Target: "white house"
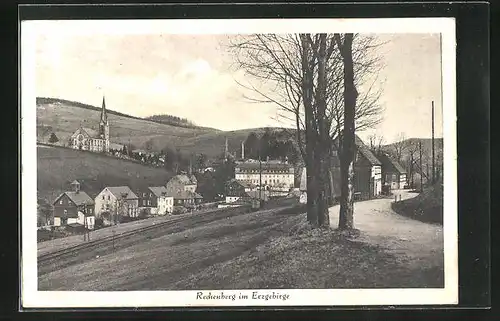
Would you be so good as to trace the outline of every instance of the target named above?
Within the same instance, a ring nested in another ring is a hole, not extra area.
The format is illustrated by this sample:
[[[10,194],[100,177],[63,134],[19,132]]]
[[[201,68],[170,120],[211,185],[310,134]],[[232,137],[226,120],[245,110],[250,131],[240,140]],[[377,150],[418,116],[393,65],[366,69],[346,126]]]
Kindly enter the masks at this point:
[[[138,196],[127,186],[119,186],[115,187],[106,187],[95,197],[95,214],[97,218],[102,217],[104,213],[108,214],[103,219],[113,220],[120,216],[138,217]]]
[[[152,195],[151,200],[151,214],[155,215],[159,215],[170,214],[173,212],[174,200],[173,196],[167,194],[167,190],[165,186],[160,186],[156,187],[149,187],[149,191],[150,191]]]

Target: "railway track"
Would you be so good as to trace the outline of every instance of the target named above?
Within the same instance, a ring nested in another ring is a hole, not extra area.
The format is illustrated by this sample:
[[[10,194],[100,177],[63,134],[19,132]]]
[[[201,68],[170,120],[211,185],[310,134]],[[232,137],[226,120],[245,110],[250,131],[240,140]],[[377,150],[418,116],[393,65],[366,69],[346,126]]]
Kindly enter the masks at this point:
[[[81,244],[53,252],[42,255],[38,257],[38,275],[42,275],[87,260],[121,249],[137,244],[139,242],[169,234],[181,232],[191,226],[194,225],[212,222],[224,219],[230,216],[246,214],[252,210],[249,205],[236,208],[217,209],[187,216],[182,216],[178,218],[114,235],[86,243]],[[283,204],[278,203],[259,211],[263,213],[295,207],[295,205]]]

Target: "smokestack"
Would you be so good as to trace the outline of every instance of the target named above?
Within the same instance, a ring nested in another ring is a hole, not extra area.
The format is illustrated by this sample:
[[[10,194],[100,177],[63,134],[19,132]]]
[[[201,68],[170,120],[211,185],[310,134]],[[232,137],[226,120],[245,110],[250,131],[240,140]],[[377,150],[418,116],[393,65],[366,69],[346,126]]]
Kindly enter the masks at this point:
[[[241,147],[241,157],[243,161],[245,158],[245,152],[244,154],[245,145],[244,147],[245,142],[243,141],[242,140]]]

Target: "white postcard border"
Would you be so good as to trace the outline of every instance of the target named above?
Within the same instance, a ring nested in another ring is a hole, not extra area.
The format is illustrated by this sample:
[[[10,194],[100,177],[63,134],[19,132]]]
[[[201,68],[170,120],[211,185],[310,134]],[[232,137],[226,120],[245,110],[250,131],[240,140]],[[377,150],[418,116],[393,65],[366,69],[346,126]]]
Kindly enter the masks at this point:
[[[373,305],[415,305],[458,304],[458,237],[456,125],[456,100],[455,68],[456,54],[455,22],[453,18],[393,18],[389,19],[300,19],[156,20],[115,21],[107,20],[74,20],[47,24],[42,21],[22,21],[21,38],[21,130],[22,158],[21,162],[22,198],[22,253],[21,257],[22,293],[22,306],[26,308],[138,307],[206,307],[229,306],[334,306]],[[113,34],[123,33],[144,34],[150,33],[204,34],[331,32],[398,33],[442,33],[443,112],[444,162],[444,222],[443,226],[445,257],[445,287],[441,289],[322,289],[261,290],[163,291],[90,292],[82,291],[37,291],[36,194],[36,115],[35,66],[36,36],[41,33],[50,34],[53,27],[66,34],[90,34],[95,32]],[[197,292],[231,295],[236,295],[236,300],[196,300]],[[288,299],[264,300],[251,299],[255,291],[259,294],[275,294],[288,295]],[[239,295],[247,295],[248,299],[240,299]]]

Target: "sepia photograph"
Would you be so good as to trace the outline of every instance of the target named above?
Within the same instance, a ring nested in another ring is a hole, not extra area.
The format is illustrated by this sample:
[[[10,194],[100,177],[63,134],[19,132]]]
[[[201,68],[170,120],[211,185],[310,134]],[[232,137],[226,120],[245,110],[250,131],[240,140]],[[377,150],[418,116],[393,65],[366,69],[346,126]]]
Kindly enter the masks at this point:
[[[294,306],[458,304],[457,198],[456,191],[455,21],[448,18],[406,18],[400,19],[136,20],[52,20],[26,21],[21,23],[22,207],[22,300],[25,307],[77,307]]]

